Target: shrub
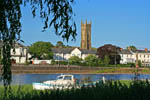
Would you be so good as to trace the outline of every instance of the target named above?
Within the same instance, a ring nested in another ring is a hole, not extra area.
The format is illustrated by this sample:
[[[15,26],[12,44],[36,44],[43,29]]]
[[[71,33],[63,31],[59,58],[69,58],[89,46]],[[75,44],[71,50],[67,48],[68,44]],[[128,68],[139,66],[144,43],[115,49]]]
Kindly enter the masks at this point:
[[[73,56],[69,58],[69,64],[76,65],[82,64],[81,63],[82,59],[77,56]]]
[[[85,58],[85,63],[89,66],[97,66],[99,62],[99,59],[94,55],[90,55]]]

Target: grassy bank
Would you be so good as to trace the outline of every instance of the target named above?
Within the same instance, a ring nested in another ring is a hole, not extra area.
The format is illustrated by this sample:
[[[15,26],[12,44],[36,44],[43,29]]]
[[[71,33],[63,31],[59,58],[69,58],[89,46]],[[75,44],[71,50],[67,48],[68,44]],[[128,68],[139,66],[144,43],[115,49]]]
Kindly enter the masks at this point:
[[[80,66],[68,65],[70,66],[64,65],[59,65],[61,66],[55,65],[30,65],[26,66],[22,65],[15,65],[17,66],[12,66],[12,69],[11,70],[13,74],[35,73],[44,74],[62,73],[76,73],[93,74],[109,73],[113,73],[115,74],[119,73],[119,74],[123,73],[128,74],[133,74],[135,72],[136,68],[126,67],[118,67],[120,66],[114,67],[116,66],[108,67],[102,67],[86,66]],[[137,70],[139,70],[139,73],[144,74],[150,74],[150,68],[146,67],[141,67]],[[2,73],[0,69],[0,74]]]
[[[105,84],[100,84],[102,85],[97,84],[96,87],[84,87],[80,89],[62,90],[57,90],[49,91],[51,90],[43,91],[38,91],[32,90],[31,85],[26,85],[22,87],[14,86],[12,86],[12,93],[9,99],[10,100],[148,100],[146,99],[150,98],[150,83],[145,81],[109,81]],[[0,95],[0,100],[4,100],[5,97],[3,96],[2,87],[0,87],[1,92]]]
[[[118,74],[123,74],[121,73],[125,74],[123,73],[128,74],[135,74],[133,73],[138,72],[140,74],[150,74],[150,69],[148,68],[137,68],[139,69],[133,68],[132,69],[126,68],[119,68],[115,67],[117,68],[106,68],[99,70],[98,70],[94,73],[107,73],[105,74],[109,73],[107,74],[111,73]]]

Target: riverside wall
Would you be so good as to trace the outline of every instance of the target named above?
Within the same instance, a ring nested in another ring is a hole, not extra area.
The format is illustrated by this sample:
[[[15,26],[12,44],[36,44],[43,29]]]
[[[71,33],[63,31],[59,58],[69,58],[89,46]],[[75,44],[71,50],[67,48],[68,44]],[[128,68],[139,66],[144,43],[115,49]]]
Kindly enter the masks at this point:
[[[103,73],[103,70],[105,70],[105,73],[110,74],[123,73],[133,73],[135,72],[135,68],[126,68],[122,67],[124,68],[107,67],[95,67],[87,66],[89,67],[82,66],[68,65],[70,66],[66,65],[26,65],[14,64],[16,65],[12,65],[11,69],[13,74],[17,74],[32,73],[37,73],[42,74],[46,73],[44,74],[51,73],[49,74],[56,73],[79,73],[92,74],[96,74]],[[143,71],[141,70],[150,70],[149,68],[141,68],[137,69],[141,72]],[[108,71],[108,73],[107,72],[106,70],[111,70],[112,68],[112,71]],[[2,67],[0,64],[0,68],[1,70],[2,68]],[[0,73],[2,73],[2,72],[0,69]],[[99,71],[101,72],[98,72]]]

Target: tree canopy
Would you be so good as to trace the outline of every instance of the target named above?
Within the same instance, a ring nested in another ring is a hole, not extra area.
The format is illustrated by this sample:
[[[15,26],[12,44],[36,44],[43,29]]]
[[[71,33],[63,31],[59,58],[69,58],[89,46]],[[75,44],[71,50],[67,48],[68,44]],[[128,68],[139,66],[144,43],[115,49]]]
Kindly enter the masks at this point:
[[[51,48],[54,46],[49,42],[38,41],[38,42],[33,43],[29,48],[29,53],[31,53],[33,58],[37,58],[41,60],[42,59],[52,59],[53,58],[53,54],[51,50]]]
[[[108,55],[105,55],[103,63],[107,66],[110,62],[110,59]]]
[[[98,65],[99,61],[99,59],[94,55],[89,55],[85,58],[85,62],[90,66],[94,66]]]
[[[57,41],[56,46],[57,47],[64,47],[64,45],[62,41]]]
[[[15,42],[21,40],[20,38],[21,28],[21,21],[20,21],[22,16],[21,9],[21,5],[27,6],[26,5],[28,2],[31,6],[31,8],[33,16],[34,18],[37,14],[37,9],[39,9],[40,10],[38,15],[40,16],[44,25],[43,27],[43,31],[44,31],[52,26],[54,27],[56,35],[58,35],[62,37],[64,39],[68,41],[70,36],[73,39],[75,39],[76,33],[76,25],[74,21],[71,19],[73,19],[72,2],[73,4],[74,0],[0,0],[0,40],[4,41],[3,42],[3,48],[2,46],[3,52],[2,50],[3,54],[2,63],[3,64],[2,69],[2,76],[3,82],[5,87],[9,86],[11,82],[11,59],[10,61],[11,56],[10,51],[14,46]]]
[[[117,47],[113,45],[109,44],[102,46],[97,49],[97,53],[98,57],[102,59],[103,61],[106,55],[107,56],[108,56],[110,60],[109,64],[116,64],[114,63],[119,64],[121,59],[121,58],[119,54],[118,55],[118,51],[120,51],[120,47]]]
[[[80,64],[82,60],[82,59],[77,56],[73,56],[69,58],[69,63],[72,64]]]
[[[131,46],[127,46],[128,51],[129,50],[133,50],[134,51],[138,49],[134,46],[132,44]]]

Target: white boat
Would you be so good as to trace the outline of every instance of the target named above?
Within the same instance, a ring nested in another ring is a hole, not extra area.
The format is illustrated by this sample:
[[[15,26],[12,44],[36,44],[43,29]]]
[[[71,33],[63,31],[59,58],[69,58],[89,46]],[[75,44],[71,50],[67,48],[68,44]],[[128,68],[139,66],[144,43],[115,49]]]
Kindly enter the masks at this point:
[[[79,88],[83,86],[89,86],[96,85],[96,83],[105,83],[105,79],[106,78],[102,77],[102,80],[97,81],[90,83],[80,83],[79,85],[79,81],[76,79],[75,79],[73,75],[62,75],[58,76],[56,80],[51,80],[45,81],[42,83],[33,83],[33,89],[38,90],[54,89],[71,89],[72,87]]]
[[[33,83],[33,89],[38,90],[53,89],[59,89],[72,88],[74,85],[75,87],[76,82],[74,76],[72,75],[61,75],[59,76],[58,76],[56,80],[51,80],[45,81],[42,83]]]

